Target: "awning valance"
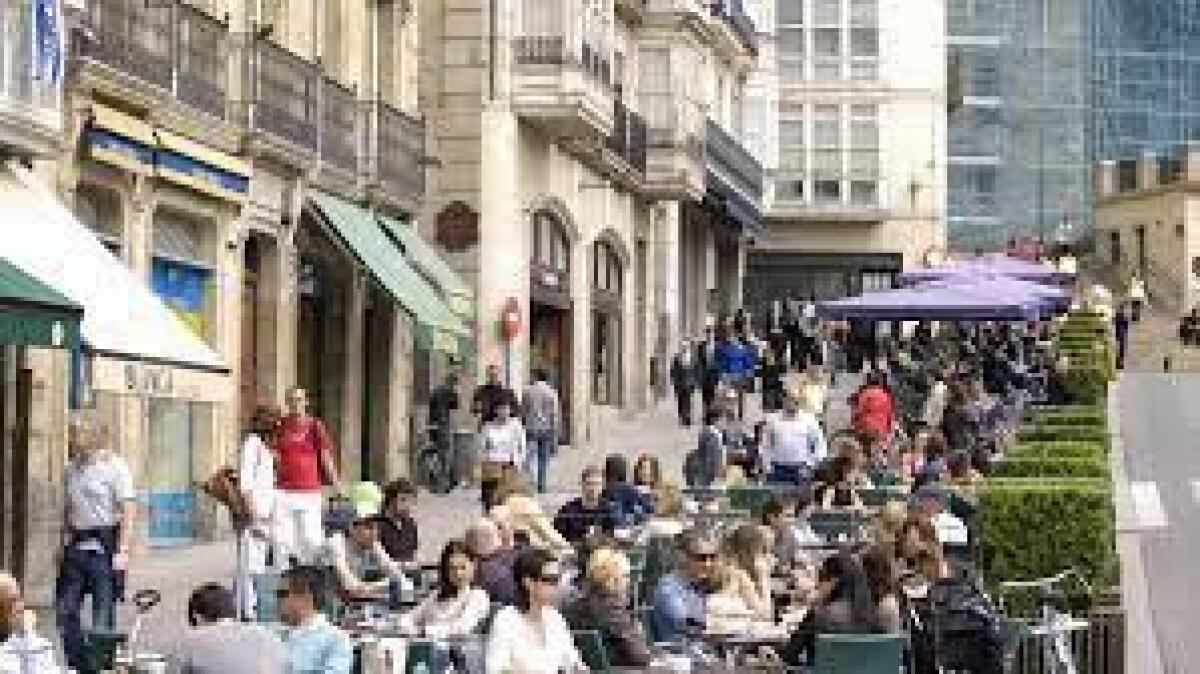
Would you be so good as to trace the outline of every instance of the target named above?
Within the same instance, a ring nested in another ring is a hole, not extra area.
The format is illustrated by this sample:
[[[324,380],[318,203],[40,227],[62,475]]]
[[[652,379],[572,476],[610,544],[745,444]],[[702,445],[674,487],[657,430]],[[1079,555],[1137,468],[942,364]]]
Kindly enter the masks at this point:
[[[24,169],[10,164],[0,169],[0,237],[4,257],[15,266],[40,280],[83,308],[82,339],[88,352],[117,358],[147,361],[167,365],[227,373],[227,368],[219,355],[183,325],[141,279],[109,252],[89,229],[78,221],[37,178]]]
[[[3,258],[0,258],[0,345],[13,345],[64,348],[71,349],[79,345],[80,322],[83,314],[83,308]]]
[[[144,121],[104,106],[96,104],[91,106],[88,124],[84,134],[88,156],[93,160],[115,166],[132,172],[145,173],[150,171],[154,161],[154,153],[157,143],[151,126]]]
[[[750,200],[738,192],[712,171],[708,171],[706,177],[708,196],[718,208],[742,230],[748,232],[762,231],[765,227],[760,209]]]
[[[470,320],[474,313],[473,303],[474,293],[442,257],[416,230],[411,224],[401,222],[385,216],[379,216],[380,221],[388,232],[393,235],[409,259],[439,286],[445,297],[449,306],[456,315],[465,320]]]
[[[369,272],[397,303],[410,313],[418,327],[418,341],[428,348],[456,355],[461,351],[461,343],[469,338],[470,332],[439,297],[437,291],[418,273],[408,265],[403,254],[393,245],[372,213],[340,198],[313,191],[308,200],[314,214],[327,228]]]
[[[155,176],[218,198],[234,201],[242,201],[249,190],[250,166],[242,160],[165,130],[159,129],[154,132],[158,142],[155,154]]]

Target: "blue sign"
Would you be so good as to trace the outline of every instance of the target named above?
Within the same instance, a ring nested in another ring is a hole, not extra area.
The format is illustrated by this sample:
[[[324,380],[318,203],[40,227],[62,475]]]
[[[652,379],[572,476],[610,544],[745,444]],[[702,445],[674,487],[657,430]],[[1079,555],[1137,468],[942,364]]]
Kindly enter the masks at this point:
[[[34,52],[34,78],[51,83],[58,83],[62,77],[63,61],[63,53],[58,0],[30,0],[33,12]]]

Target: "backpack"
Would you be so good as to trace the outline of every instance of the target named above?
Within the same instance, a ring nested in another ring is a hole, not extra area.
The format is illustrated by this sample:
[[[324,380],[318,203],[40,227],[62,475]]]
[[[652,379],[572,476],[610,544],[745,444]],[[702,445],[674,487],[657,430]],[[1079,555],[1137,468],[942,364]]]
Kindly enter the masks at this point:
[[[992,603],[972,581],[961,578],[939,580],[930,588],[928,599],[921,612],[925,630],[929,630],[930,643],[937,666],[946,670],[976,674],[1002,674],[1004,670],[1004,632],[1002,620]]]

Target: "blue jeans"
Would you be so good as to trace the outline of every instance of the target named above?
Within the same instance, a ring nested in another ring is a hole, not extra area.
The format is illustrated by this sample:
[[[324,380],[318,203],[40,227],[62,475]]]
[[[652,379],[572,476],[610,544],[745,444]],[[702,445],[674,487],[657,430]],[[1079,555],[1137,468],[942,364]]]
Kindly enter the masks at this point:
[[[550,458],[556,451],[557,435],[554,431],[542,430],[540,431],[529,431],[528,438],[530,445],[530,449],[527,462],[531,476],[535,475],[539,494],[546,492],[546,477]]]
[[[92,623],[91,630],[112,630],[115,624],[114,605],[115,574],[112,565],[112,557],[104,552],[84,550],[71,546],[64,550],[55,589],[55,611],[57,624],[61,633],[68,666],[81,673],[93,673],[92,663],[88,662],[86,644],[80,617],[83,601],[86,596],[91,596]]]

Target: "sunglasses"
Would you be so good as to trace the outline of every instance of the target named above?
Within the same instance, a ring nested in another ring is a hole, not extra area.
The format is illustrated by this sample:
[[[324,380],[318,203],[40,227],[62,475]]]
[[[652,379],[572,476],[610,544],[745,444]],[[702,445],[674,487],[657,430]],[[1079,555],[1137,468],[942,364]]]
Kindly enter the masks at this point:
[[[274,594],[277,599],[281,600],[285,599],[290,596],[290,591],[286,589],[277,589]]]
[[[537,581],[547,584],[559,584],[561,577],[557,574],[544,574],[537,577]]]
[[[691,555],[692,560],[703,562],[710,562],[715,560],[717,556],[715,553],[695,553]]]

